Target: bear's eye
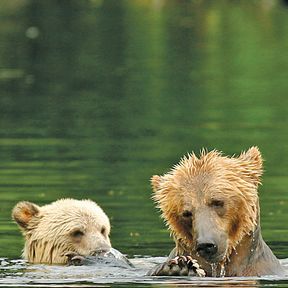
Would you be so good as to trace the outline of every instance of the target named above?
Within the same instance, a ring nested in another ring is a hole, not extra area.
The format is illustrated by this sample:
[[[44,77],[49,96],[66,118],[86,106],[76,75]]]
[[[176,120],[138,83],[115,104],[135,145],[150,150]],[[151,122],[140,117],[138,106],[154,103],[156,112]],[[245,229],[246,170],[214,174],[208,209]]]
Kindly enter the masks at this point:
[[[188,210],[185,210],[182,214],[183,217],[187,218],[192,216],[192,212]]]
[[[105,235],[106,234],[106,230],[105,227],[102,227],[101,230],[101,234]]]
[[[72,232],[71,235],[71,236],[75,238],[79,238],[83,236],[84,234],[84,232],[80,230],[76,230]]]
[[[216,208],[222,208],[224,205],[224,201],[218,200],[212,200],[210,206],[212,206]]]

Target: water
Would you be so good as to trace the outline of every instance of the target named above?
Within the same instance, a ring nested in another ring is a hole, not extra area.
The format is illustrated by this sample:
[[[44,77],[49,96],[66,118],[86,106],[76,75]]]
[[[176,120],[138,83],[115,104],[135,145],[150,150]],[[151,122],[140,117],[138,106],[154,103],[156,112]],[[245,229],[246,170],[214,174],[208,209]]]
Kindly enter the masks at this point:
[[[262,230],[264,238],[277,256],[282,259],[288,258],[287,227],[288,212],[287,175],[288,138],[287,133],[288,10],[285,1],[214,1],[138,0],[22,1],[15,0],[0,2],[0,229],[0,256],[18,260],[24,243],[17,227],[11,220],[11,209],[20,200],[33,201],[41,205],[62,197],[90,198],[98,202],[109,216],[113,227],[111,236],[113,247],[142,263],[140,272],[125,278],[117,274],[112,277],[81,276],[81,271],[72,280],[64,274],[77,268],[45,267],[37,282],[29,271],[24,276],[17,270],[1,280],[1,286],[14,281],[14,285],[67,285],[80,286],[90,282],[94,285],[168,285],[200,285],[199,281],[195,282],[186,278],[146,278],[143,274],[155,256],[166,256],[174,245],[152,201],[149,179],[153,174],[165,173],[183,154],[206,147],[219,149],[230,155],[241,151],[253,145],[258,145],[266,161],[263,185],[260,189]],[[201,280],[204,285],[236,285],[244,287],[288,287],[288,280],[265,277],[261,279],[241,279]],[[85,270],[89,274],[90,268],[80,268]]]
[[[220,277],[225,277],[226,272],[225,267],[225,265],[223,264],[221,264]]]
[[[217,269],[216,271],[217,267],[217,264],[213,263],[211,265],[212,273],[212,277],[216,277],[217,275]],[[221,273],[220,274],[221,276]]]
[[[5,267],[0,268],[1,275],[0,282],[0,286],[11,287],[19,286],[24,287],[89,287],[93,286],[98,287],[112,287],[116,286],[133,287],[143,287],[151,286],[156,287],[160,286],[175,287],[181,287],[185,286],[194,287],[228,287],[232,286],[243,287],[286,287],[287,280],[282,278],[269,276],[261,277],[233,277],[218,278],[208,277],[163,277],[165,276],[158,277],[144,276],[152,265],[163,263],[165,257],[152,257],[140,258],[138,257],[131,260],[136,268],[132,268],[128,269],[110,266],[102,266],[98,265],[92,266],[59,266],[37,265],[28,265],[22,260],[16,260]],[[288,260],[286,264],[288,267]]]

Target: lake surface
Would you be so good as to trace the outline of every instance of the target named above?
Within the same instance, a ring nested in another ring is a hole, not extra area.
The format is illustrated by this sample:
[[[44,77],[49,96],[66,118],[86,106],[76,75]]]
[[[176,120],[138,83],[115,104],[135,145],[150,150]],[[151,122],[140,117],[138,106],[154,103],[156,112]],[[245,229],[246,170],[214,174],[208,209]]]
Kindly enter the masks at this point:
[[[112,226],[111,238],[113,246],[144,266],[168,254],[173,247],[173,242],[151,199],[150,177],[154,174],[163,174],[185,154],[192,151],[198,152],[202,147],[221,150],[228,155],[237,154],[253,145],[258,145],[265,159],[265,172],[260,190],[262,231],[264,238],[277,256],[282,259],[288,258],[288,171],[287,167],[288,151],[288,8],[283,1],[233,1],[119,0],[61,1],[14,0],[0,2],[0,258],[20,259],[23,240],[17,227],[11,220],[11,209],[19,200],[28,200],[42,205],[63,197],[88,198],[98,202],[109,216]],[[180,286],[195,285],[188,279],[147,279],[141,272],[125,279],[124,284],[121,277],[110,279],[79,277],[74,280],[66,276],[67,268],[54,284],[62,286],[99,285],[125,285]],[[196,282],[195,286],[288,287],[288,279],[267,278],[259,279],[227,279],[216,282]],[[46,285],[55,268],[45,267],[48,273],[37,274],[26,281],[18,269],[8,275],[0,273],[0,285]]]

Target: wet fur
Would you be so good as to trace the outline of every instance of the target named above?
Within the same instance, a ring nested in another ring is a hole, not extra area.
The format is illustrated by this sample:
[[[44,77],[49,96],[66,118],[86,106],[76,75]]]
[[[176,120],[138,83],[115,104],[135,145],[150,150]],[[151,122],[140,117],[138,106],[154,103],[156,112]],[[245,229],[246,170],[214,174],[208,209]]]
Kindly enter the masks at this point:
[[[151,180],[152,187],[155,193],[153,197],[161,211],[162,215],[174,238],[176,246],[169,257],[180,255],[191,255],[198,260],[209,275],[242,276],[251,276],[273,274],[284,274],[283,269],[272,252],[262,239],[259,218],[260,212],[258,195],[257,190],[261,180],[262,170],[262,157],[257,147],[253,147],[237,157],[228,157],[215,150],[208,152],[204,149],[198,157],[193,153],[186,156],[169,172],[162,176],[154,175]],[[219,252],[215,261],[215,268],[212,272],[211,264],[197,254],[195,246],[197,240],[208,235],[214,239],[219,247]],[[192,218],[182,217],[186,210],[192,212]],[[223,207],[216,205],[223,202]]]
[[[109,236],[110,230],[110,223],[108,217],[104,212],[96,203],[89,200],[62,199],[41,207],[33,203],[24,201],[18,203],[14,208],[12,212],[12,217],[16,222],[20,228],[25,238],[25,244],[22,257],[32,263],[63,264],[67,263],[67,257],[64,255],[68,252],[74,252],[80,255],[86,256],[91,255],[97,250],[111,247]],[[78,230],[83,231],[84,235],[77,237],[73,237],[73,232]],[[105,233],[100,232],[105,227]]]

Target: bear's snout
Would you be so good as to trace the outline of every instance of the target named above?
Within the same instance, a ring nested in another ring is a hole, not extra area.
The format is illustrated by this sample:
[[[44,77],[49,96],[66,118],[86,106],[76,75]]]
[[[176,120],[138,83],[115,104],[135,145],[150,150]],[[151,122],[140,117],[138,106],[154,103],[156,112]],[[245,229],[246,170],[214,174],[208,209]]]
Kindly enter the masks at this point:
[[[210,263],[215,263],[221,261],[226,254],[227,246],[227,233],[216,220],[214,215],[214,211],[209,208],[211,207],[203,207],[195,212],[194,223],[194,229],[193,233],[195,236],[195,248],[197,255],[205,260]]]
[[[196,248],[197,253],[202,257],[208,261],[211,261],[217,253],[218,249],[217,245],[214,243],[210,242],[208,243],[197,243]]]

